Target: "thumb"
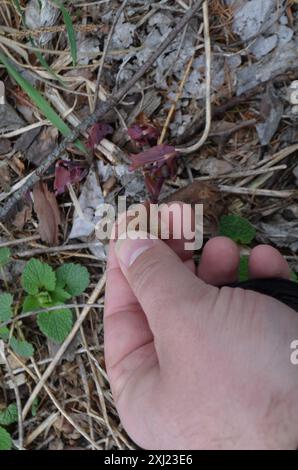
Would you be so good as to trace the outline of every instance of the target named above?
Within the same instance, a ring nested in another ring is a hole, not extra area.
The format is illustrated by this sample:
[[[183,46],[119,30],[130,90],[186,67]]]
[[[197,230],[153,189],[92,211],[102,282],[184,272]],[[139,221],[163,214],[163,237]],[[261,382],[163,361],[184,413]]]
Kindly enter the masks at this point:
[[[155,337],[176,334],[190,317],[198,312],[202,300],[211,293],[211,301],[214,297],[214,293],[217,289],[204,283],[184,265],[183,261],[161,240],[144,232],[128,232],[125,239],[118,239],[115,248],[121,269],[140,304],[146,316],[152,332]]]

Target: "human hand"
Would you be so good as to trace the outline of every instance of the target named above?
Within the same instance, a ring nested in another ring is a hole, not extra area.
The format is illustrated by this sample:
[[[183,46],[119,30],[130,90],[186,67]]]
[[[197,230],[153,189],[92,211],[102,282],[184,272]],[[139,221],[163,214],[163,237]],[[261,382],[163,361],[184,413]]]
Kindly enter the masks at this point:
[[[107,276],[105,316],[105,353],[107,370],[114,398],[123,426],[131,437],[140,447],[149,449],[294,449],[298,444],[298,369],[290,362],[291,342],[298,338],[298,316],[296,312],[278,301],[258,293],[225,287],[220,289],[215,286],[236,281],[239,261],[238,247],[230,240],[222,236],[209,241],[203,251],[200,264],[197,271],[191,258],[192,254],[184,251],[182,241],[166,243],[160,240],[119,240],[117,245],[111,240]],[[264,244],[252,250],[249,263],[251,277],[289,277],[288,265],[278,251]]]

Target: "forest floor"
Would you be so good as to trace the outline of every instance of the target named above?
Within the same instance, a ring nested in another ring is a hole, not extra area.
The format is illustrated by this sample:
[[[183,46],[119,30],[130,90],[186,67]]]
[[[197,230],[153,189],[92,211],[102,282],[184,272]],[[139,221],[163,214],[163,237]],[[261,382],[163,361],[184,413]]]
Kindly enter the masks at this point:
[[[113,401],[105,369],[103,341],[103,312],[107,243],[97,239],[95,229],[102,216],[100,210],[105,202],[117,207],[119,196],[126,196],[128,204],[146,201],[174,200],[178,190],[179,199],[189,203],[204,203],[207,207],[205,240],[220,232],[220,221],[223,215],[234,214],[249,222],[255,231],[252,242],[240,244],[244,270],[251,247],[258,243],[268,243],[280,249],[290,264],[294,278],[298,270],[298,0],[276,1],[210,0],[206,9],[196,0],[80,0],[72,1],[40,0],[0,0],[0,378],[0,449],[1,445],[1,425],[11,437],[13,446],[20,449],[130,449],[135,447],[121,426]],[[72,320],[55,308],[49,278],[66,263],[70,263],[73,276],[88,287],[83,291],[65,280],[63,288],[69,287]],[[40,283],[38,295],[26,277],[29,261]],[[167,47],[165,42],[176,26],[176,33]],[[7,418],[7,408],[16,416]],[[183,23],[191,7],[195,10]],[[75,270],[78,264],[86,269]]]

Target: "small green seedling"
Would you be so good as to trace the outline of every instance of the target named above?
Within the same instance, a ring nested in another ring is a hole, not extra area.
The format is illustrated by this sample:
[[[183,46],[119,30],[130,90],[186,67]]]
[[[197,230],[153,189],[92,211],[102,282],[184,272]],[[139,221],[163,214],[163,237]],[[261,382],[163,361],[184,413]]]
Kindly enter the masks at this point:
[[[89,284],[89,274],[87,269],[83,266],[79,264],[69,263],[63,265],[55,271],[47,264],[35,259],[31,259],[26,265],[22,274],[21,283],[25,293],[22,305],[23,313],[45,310],[37,314],[37,323],[41,332],[53,341],[57,343],[63,342],[71,330],[73,323],[73,317],[72,312],[65,303],[74,297],[82,294]],[[11,332],[4,323],[10,324],[14,314],[12,306],[13,304],[13,296],[7,292],[0,295],[0,338],[8,343],[18,356],[29,357],[33,355],[34,351],[33,346],[24,339],[21,333],[21,338],[17,338],[11,334]],[[53,307],[57,307],[57,309],[50,309]]]
[[[16,404],[10,404],[6,409],[0,412],[0,450],[11,450],[12,446],[12,439],[10,433],[2,426],[8,426],[14,423],[18,422],[18,413]]]
[[[5,272],[4,267],[10,260],[11,256],[11,252],[9,248],[5,247],[1,247],[3,248],[0,248],[0,270],[4,283],[7,289],[8,284]]]
[[[250,222],[246,219],[236,215],[228,215],[226,216],[222,216],[220,220],[220,224],[219,231],[220,235],[229,237],[237,243],[249,245],[252,242],[256,235],[256,230]]]
[[[236,215],[221,216],[219,227],[219,234],[223,236],[227,236],[237,243],[241,244],[250,245],[256,236],[256,230],[250,222],[246,219]],[[246,254],[240,257],[239,271],[238,276],[240,281],[244,281],[249,279],[249,269],[248,265],[249,261],[249,258]],[[298,276],[291,270],[291,280],[298,282]]]

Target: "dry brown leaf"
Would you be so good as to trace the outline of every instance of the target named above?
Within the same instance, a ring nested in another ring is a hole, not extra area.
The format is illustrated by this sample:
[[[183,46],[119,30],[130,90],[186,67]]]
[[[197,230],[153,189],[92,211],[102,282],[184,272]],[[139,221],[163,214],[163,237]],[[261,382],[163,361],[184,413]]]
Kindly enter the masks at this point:
[[[34,209],[37,214],[39,222],[39,231],[41,239],[45,242],[51,245],[58,244],[58,228],[61,223],[60,213],[56,198],[54,193],[50,192],[46,184],[40,181],[35,185],[33,189],[34,203]]]
[[[216,185],[199,181],[194,181],[194,182],[176,191],[162,201],[167,203],[176,201],[187,203],[192,205],[197,204],[202,204],[204,209],[204,233],[207,234],[215,235],[217,232],[218,221],[220,217],[225,211],[225,202],[223,197]]]
[[[42,163],[47,156],[52,152],[56,145],[59,133],[57,129],[52,127],[43,128],[39,135],[35,138],[30,146],[25,153],[25,158],[38,167]]]
[[[31,220],[32,212],[32,206],[26,203],[23,206],[16,214],[14,219],[12,223],[17,229],[22,230],[27,221]]]
[[[10,179],[9,169],[6,163],[7,162],[1,162],[0,165],[0,189],[4,190],[5,191],[9,191],[11,178]]]

